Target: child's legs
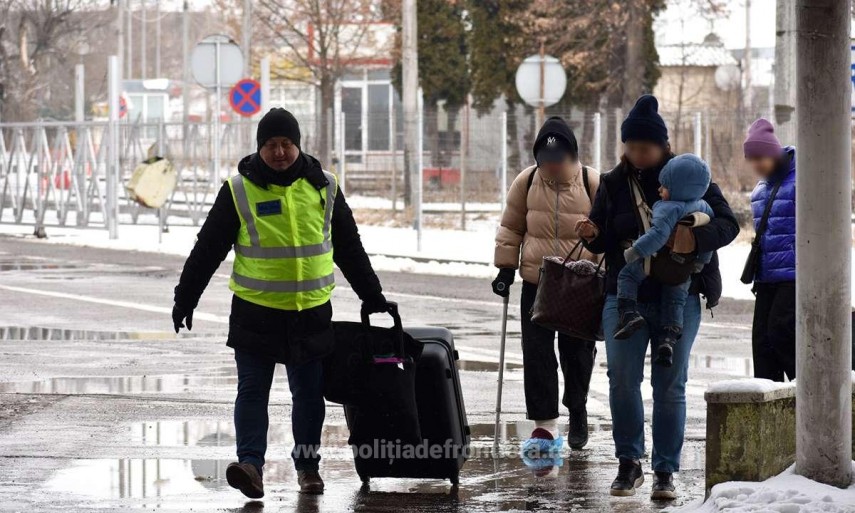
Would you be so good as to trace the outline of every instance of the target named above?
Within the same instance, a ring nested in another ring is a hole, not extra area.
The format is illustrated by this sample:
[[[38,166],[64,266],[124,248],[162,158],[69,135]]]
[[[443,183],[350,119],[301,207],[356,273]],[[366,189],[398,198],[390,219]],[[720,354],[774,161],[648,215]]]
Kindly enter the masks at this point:
[[[682,329],[683,324],[684,308],[687,300],[691,279],[687,279],[684,283],[674,286],[663,286],[661,294],[660,315],[662,327],[677,327]]]
[[[639,286],[647,276],[644,271],[644,259],[640,259],[624,266],[619,273],[617,283],[617,293],[618,299],[627,299],[636,300]]]

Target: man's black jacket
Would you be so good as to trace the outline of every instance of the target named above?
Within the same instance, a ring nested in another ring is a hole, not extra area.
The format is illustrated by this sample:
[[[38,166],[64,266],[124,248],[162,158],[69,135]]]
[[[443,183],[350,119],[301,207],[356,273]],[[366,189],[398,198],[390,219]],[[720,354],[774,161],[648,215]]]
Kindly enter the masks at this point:
[[[626,161],[621,162],[611,171],[601,176],[599,188],[589,217],[598,227],[600,232],[597,238],[584,244],[593,253],[605,253],[605,262],[607,266],[607,292],[614,295],[617,291],[617,275],[626,264],[623,253],[625,241],[634,240],[639,237],[638,215],[631,194],[628,179],[629,173],[636,173],[647,203],[651,208],[659,199],[659,173],[673,154],[657,167],[644,170],[636,170]],[[711,207],[715,215],[709,224],[693,229],[697,251],[702,252],[714,251],[731,243],[739,233],[739,224],[721,190],[715,183],[711,183],[703,198]],[[722,292],[722,284],[717,254],[714,254],[710,263],[705,266],[701,272],[692,276],[691,294],[703,294],[706,298],[708,307],[712,308],[718,303]],[[660,285],[649,277],[640,285],[638,298],[639,302],[658,302],[660,293]]]
[[[275,309],[255,304],[233,295],[228,340],[228,346],[272,357],[282,363],[298,363],[322,356],[333,346],[331,328],[332,308],[329,302],[317,307],[298,312]],[[198,239],[185,264],[174,298],[176,305],[187,311],[194,309],[211,278],[236,241],[241,221],[234,204],[229,185],[224,183],[198,235]],[[364,250],[352,213],[340,189],[336,193],[331,222],[331,235],[334,251],[334,261],[362,301],[383,301],[380,283]],[[238,166],[239,173],[257,185],[265,188],[270,184],[289,186],[298,179],[305,178],[317,189],[323,189],[326,179],[319,163],[314,157],[301,153],[293,165],[283,172],[277,172],[268,167],[256,153],[242,159]]]

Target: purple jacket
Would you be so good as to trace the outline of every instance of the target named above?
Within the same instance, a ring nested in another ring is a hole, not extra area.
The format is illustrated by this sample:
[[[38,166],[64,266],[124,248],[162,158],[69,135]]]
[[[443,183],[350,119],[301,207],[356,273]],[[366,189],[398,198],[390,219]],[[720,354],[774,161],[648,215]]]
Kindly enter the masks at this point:
[[[767,180],[761,180],[751,194],[751,203],[755,230],[757,229],[768,199],[776,183],[783,180],[772,205],[766,231],[761,240],[761,254],[760,265],[755,278],[755,282],[773,283],[795,280],[796,261],[795,255],[796,211],[796,178],[795,147],[789,146],[784,149],[787,163]]]

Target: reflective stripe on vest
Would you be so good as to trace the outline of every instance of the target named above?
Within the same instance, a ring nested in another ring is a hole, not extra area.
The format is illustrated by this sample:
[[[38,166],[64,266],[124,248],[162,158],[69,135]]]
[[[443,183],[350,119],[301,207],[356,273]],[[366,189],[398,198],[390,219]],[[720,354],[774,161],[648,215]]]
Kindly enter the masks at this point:
[[[328,301],[334,284],[334,277],[332,257],[331,220],[337,186],[335,175],[323,171],[328,183],[320,193],[307,179],[300,179],[287,187],[271,185],[269,189],[260,188],[240,175],[232,177],[229,181],[234,201],[242,222],[235,246],[236,255],[229,287],[242,299],[269,307],[286,310],[300,310],[320,305]]]

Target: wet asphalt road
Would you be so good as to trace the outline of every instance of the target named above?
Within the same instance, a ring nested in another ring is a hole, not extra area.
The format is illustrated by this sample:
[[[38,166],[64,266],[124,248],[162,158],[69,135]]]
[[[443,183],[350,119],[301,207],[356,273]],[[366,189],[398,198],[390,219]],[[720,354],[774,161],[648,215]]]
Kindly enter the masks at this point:
[[[224,344],[230,295],[227,288],[228,263],[221,267],[198,307],[192,334],[177,336],[170,332],[171,295],[184,259],[171,256],[63,246],[0,236],[0,511],[174,510],[179,511],[293,511],[306,512],[377,511],[656,511],[667,505],[650,502],[648,483],[635,498],[609,498],[607,488],[616,471],[612,450],[604,351],[599,355],[589,402],[591,441],[585,451],[566,452],[555,476],[537,479],[516,455],[519,442],[532,428],[524,413],[517,299],[512,300],[503,420],[503,458],[495,460],[487,455],[492,443],[500,305],[485,280],[393,273],[380,274],[389,298],[399,302],[406,325],[443,325],[453,330],[461,356],[461,377],[476,456],[465,465],[459,490],[443,481],[374,479],[369,490],[361,489],[346,443],[347,432],[340,406],[328,405],[322,468],[328,491],[323,497],[299,496],[290,459],[289,397],[284,372],[278,373],[270,402],[271,432],[265,478],[267,495],[262,502],[249,502],[225,483],[224,468],[233,457],[234,432],[231,420],[236,380],[231,352]],[[705,433],[703,392],[710,381],[745,376],[750,372],[750,303],[726,299],[712,320],[707,314],[693,354],[688,391],[689,419],[681,472],[677,478],[682,503],[703,495],[704,439]],[[334,299],[337,320],[357,320],[359,302],[341,278]],[[642,391],[649,404],[650,388]]]

